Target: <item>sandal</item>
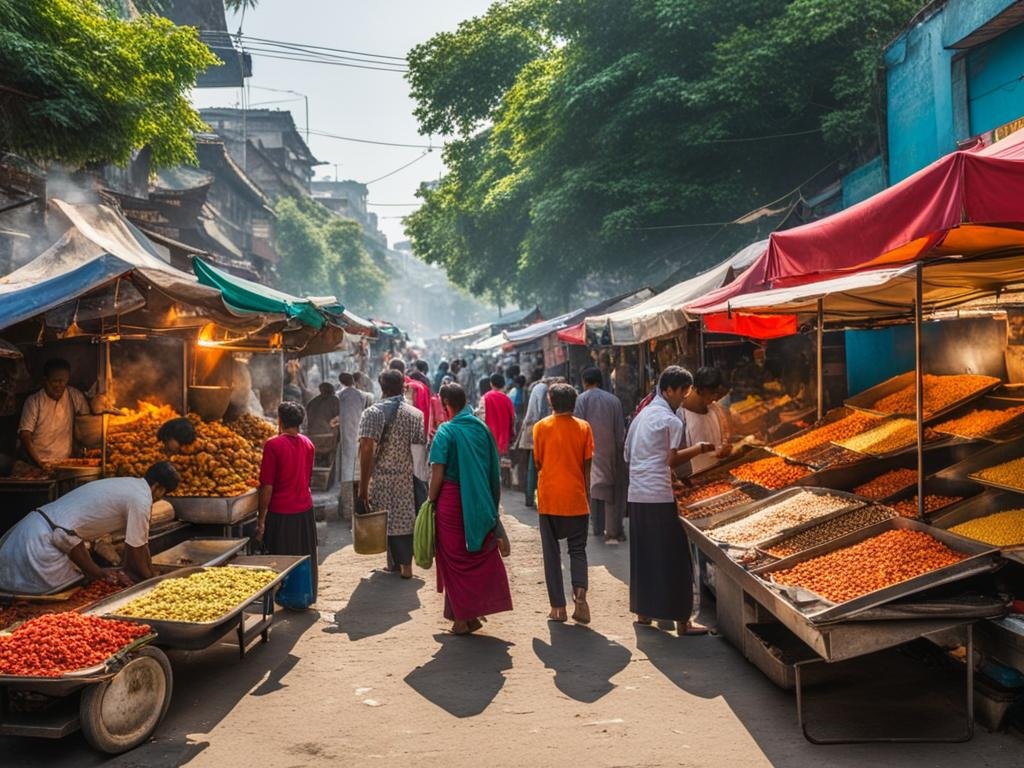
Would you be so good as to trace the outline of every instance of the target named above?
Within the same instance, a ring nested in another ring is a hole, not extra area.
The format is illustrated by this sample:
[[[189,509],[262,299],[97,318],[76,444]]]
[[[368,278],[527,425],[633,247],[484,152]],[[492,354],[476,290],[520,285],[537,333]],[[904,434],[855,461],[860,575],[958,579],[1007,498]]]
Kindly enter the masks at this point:
[[[698,623],[690,622],[677,622],[677,626],[682,625],[677,631],[680,637],[687,636],[700,636],[709,634],[711,630],[710,628]]]
[[[633,623],[638,626],[651,626],[653,622],[651,618],[639,615],[638,614],[636,619]]]

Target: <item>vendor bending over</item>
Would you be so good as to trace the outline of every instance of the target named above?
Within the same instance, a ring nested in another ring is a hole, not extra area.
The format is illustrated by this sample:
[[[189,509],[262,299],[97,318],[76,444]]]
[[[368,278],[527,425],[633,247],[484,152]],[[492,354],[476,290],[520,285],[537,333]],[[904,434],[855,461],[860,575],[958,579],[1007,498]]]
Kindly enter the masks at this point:
[[[194,443],[196,439],[196,432],[192,423],[188,418],[180,417],[166,421],[162,424],[157,433],[157,439],[164,445],[165,451],[169,456],[178,453],[182,447]]]
[[[151,465],[143,478],[112,478],[93,481],[77,488],[57,500],[30,512],[0,539],[0,591],[22,594],[46,594],[84,577],[89,581],[100,579],[120,580],[121,574],[101,568],[93,559],[85,543],[107,535],[123,534],[125,543],[125,565],[132,576],[143,579],[153,576],[148,540],[152,504],[177,488],[181,478],[173,465],[165,461]]]

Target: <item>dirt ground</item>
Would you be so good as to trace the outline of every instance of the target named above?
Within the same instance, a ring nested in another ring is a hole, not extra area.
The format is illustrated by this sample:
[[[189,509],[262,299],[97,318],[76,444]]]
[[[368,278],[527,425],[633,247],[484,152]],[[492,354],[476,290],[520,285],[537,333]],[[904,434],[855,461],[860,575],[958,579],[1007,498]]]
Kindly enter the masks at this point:
[[[239,660],[237,648],[224,643],[202,652],[171,653],[176,685],[170,711],[152,741],[117,759],[97,755],[78,734],[60,741],[0,738],[0,765],[194,767],[352,765],[485,766],[547,766],[581,760],[588,766],[985,766],[1019,765],[1022,746],[1019,736],[978,732],[971,743],[951,745],[869,745],[822,747],[807,743],[797,727],[793,694],[781,691],[720,637],[678,638],[653,628],[634,628],[628,609],[628,545],[612,547],[590,538],[592,625],[548,625],[540,546],[533,511],[522,506],[519,493],[505,499],[506,523],[514,548],[508,566],[516,610],[491,618],[480,637],[449,636],[431,570],[408,582],[377,571],[383,558],[355,556],[346,527],[336,521],[321,526],[321,573],[318,611],[278,614],[270,642]],[[877,708],[870,700],[844,710],[852,715]]]

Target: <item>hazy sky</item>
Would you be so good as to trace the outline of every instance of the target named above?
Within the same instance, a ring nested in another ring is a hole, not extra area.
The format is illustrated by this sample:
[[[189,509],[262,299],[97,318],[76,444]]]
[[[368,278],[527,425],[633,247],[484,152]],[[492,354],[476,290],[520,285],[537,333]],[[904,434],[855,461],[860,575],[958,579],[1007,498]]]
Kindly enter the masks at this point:
[[[379,0],[372,2],[345,0],[261,0],[257,8],[244,14],[243,34],[263,38],[403,57],[414,44],[425,40],[438,31],[454,29],[461,20],[482,13],[493,0]],[[415,144],[428,144],[426,137],[419,136],[407,83],[401,74],[254,56],[248,96],[251,105],[296,97],[259,88],[292,89],[309,95],[310,129],[352,137]],[[317,178],[334,175],[337,163],[339,179],[353,178],[365,182],[383,175],[416,158],[425,150],[375,146],[313,136],[309,140],[315,157],[330,164],[317,168]],[[400,173],[370,186],[371,209],[381,217],[381,227],[391,243],[404,238],[400,217],[415,207],[372,206],[376,204],[401,204],[415,202],[414,193],[421,181],[439,177],[443,168],[438,149]],[[197,89],[193,95],[197,107],[240,105],[240,89]],[[300,98],[294,102],[266,104],[266,108],[290,109],[300,130],[304,122],[304,104]],[[228,17],[229,31],[238,31],[239,16]]]

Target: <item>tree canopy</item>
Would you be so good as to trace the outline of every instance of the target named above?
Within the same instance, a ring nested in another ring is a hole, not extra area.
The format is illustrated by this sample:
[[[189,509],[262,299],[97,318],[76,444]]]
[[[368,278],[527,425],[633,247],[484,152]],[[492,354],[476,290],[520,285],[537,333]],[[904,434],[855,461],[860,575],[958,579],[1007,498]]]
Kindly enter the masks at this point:
[[[373,260],[364,244],[363,232],[357,222],[339,217],[311,198],[296,198],[282,197],[275,206],[274,234],[280,259],[278,270],[282,289],[299,296],[333,294],[346,306],[362,313],[372,310],[383,294],[387,278],[384,269]]]
[[[220,62],[200,40],[195,29],[175,26],[171,21],[147,13],[130,20],[120,19],[112,9],[94,0],[0,0],[0,148],[40,160],[58,159],[75,164],[128,161],[133,150],[149,146],[155,166],[195,161],[194,132],[205,127],[186,97],[199,72]]]
[[[410,50],[408,76],[422,133],[453,133],[444,151],[448,171],[438,186],[419,190],[425,204],[405,221],[416,254],[447,268],[453,281],[478,294],[566,306],[597,285],[640,285],[681,266],[704,269],[753,238],[744,228],[722,225],[797,188],[810,178],[878,148],[882,120],[878,82],[882,48],[911,17],[919,0],[529,0],[504,0],[450,32],[441,33]]]

